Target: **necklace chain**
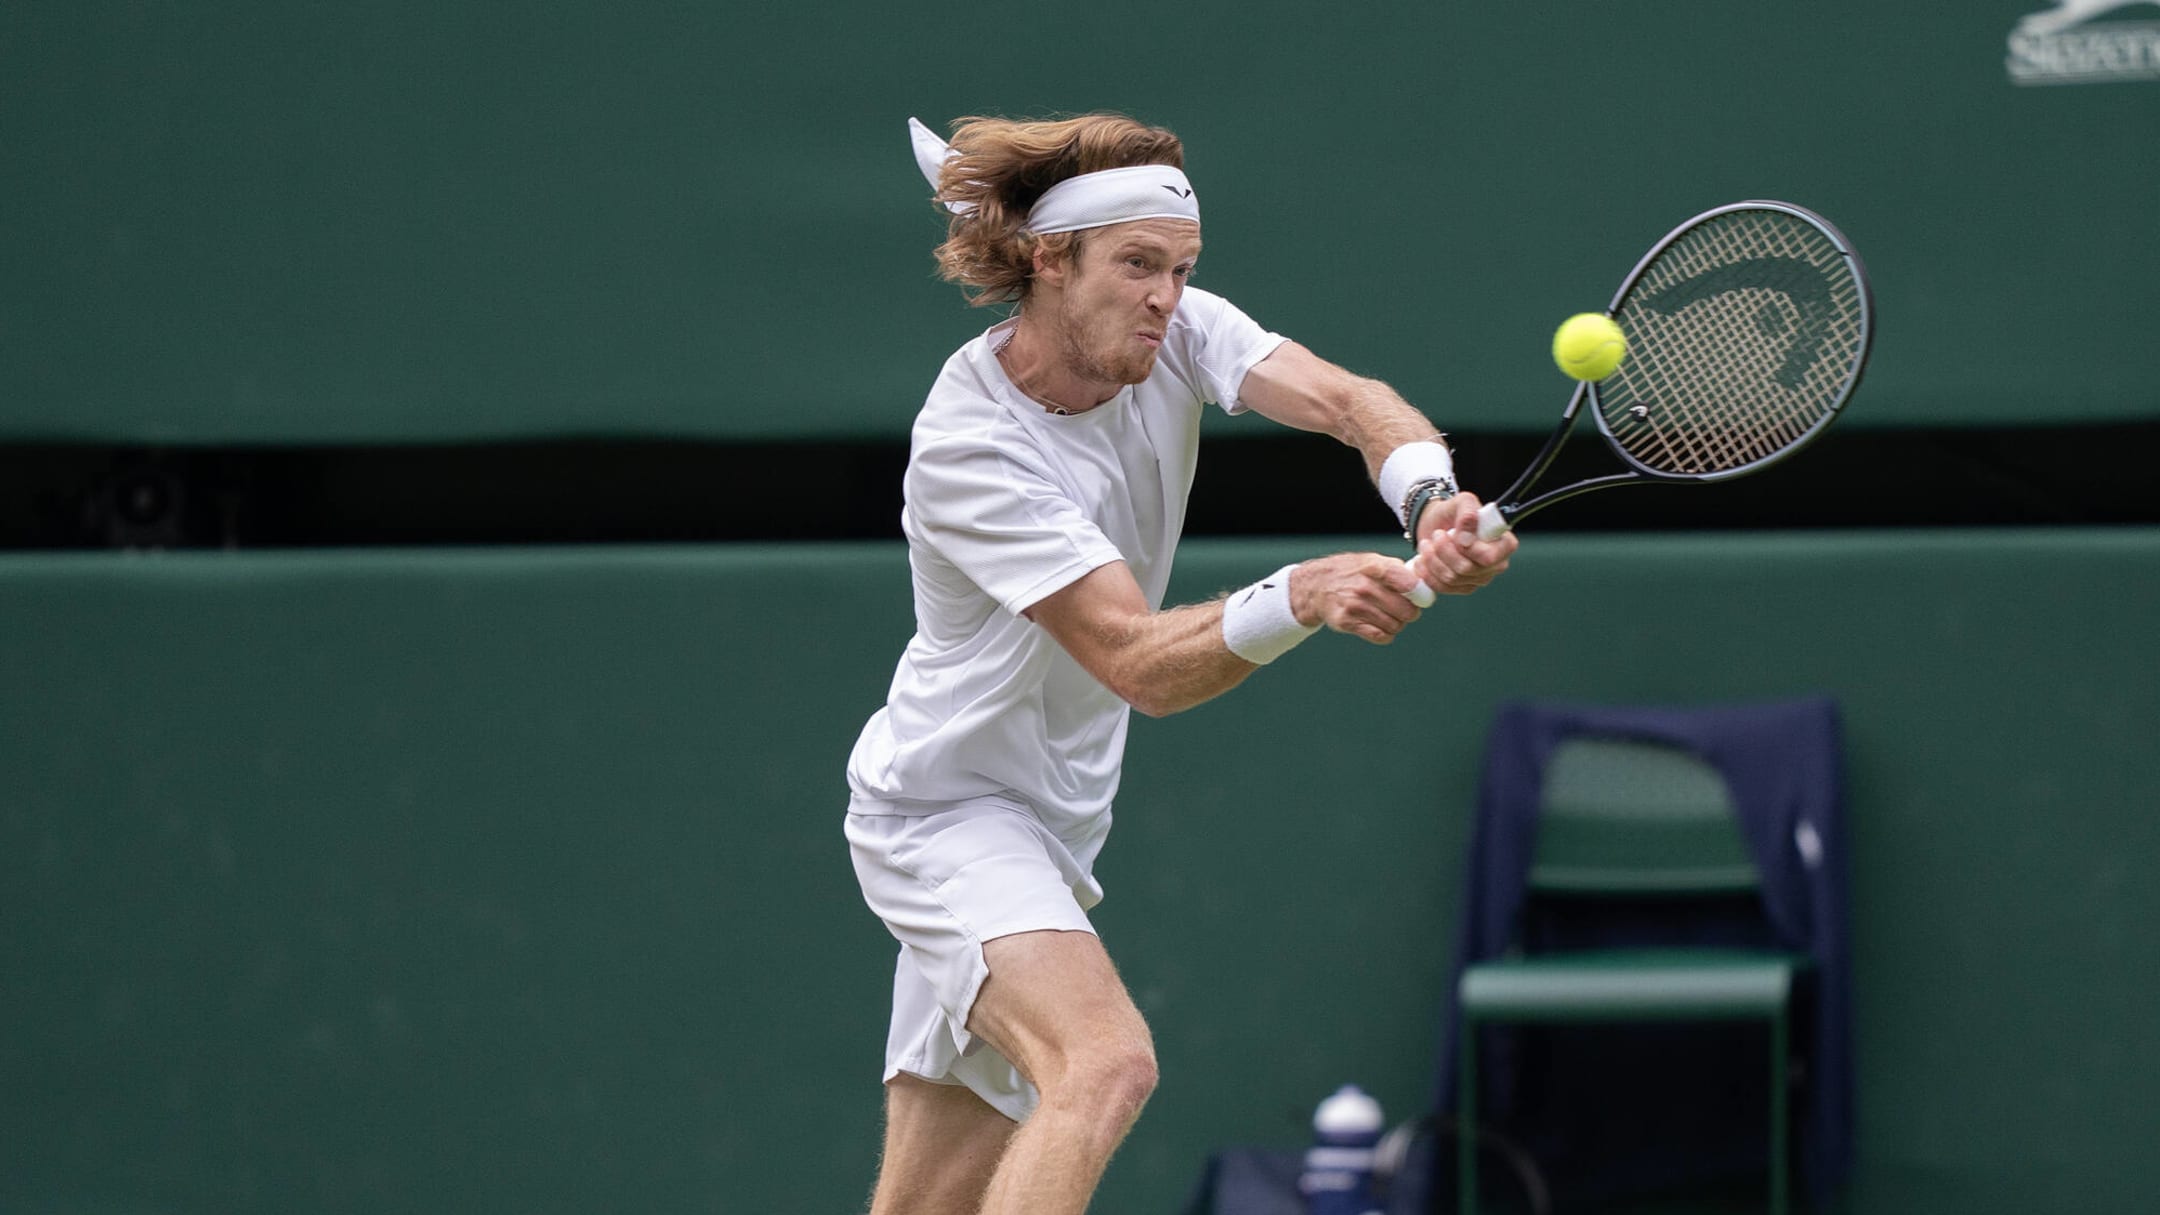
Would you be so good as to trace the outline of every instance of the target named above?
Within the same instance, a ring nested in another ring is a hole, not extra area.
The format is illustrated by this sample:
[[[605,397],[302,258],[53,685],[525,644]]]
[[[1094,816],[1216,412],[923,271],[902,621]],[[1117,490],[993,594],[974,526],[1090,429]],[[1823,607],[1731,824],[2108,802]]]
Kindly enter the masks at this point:
[[[1035,394],[1022,385],[1006,359],[1007,349],[1012,343],[1017,334],[1017,328],[1007,333],[994,349],[993,353],[1005,370],[1009,379],[1021,392],[1048,412],[1057,416],[1073,416],[1073,411]]]

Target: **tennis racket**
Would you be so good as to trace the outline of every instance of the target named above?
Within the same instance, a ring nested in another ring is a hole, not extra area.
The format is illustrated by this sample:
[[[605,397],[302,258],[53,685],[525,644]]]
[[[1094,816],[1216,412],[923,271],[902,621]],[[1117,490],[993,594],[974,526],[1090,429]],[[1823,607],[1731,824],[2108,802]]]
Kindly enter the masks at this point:
[[[1759,471],[1797,452],[1834,422],[1861,378],[1871,347],[1873,307],[1863,263],[1844,237],[1822,217],[1783,201],[1748,201],[1715,208],[1687,221],[1661,240],[1634,268],[1606,311],[1627,337],[1627,357],[1610,377],[1578,385],[1556,430],[1516,483],[1480,511],[1479,538],[1494,540],[1539,509],[1593,490],[1644,483],[1712,483]],[[1526,496],[1553,461],[1586,405],[1600,433],[1626,470]]]

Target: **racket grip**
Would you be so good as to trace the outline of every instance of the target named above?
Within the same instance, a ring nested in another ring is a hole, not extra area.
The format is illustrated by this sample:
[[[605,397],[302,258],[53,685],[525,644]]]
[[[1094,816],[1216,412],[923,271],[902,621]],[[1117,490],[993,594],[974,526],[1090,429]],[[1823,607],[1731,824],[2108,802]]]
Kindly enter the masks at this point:
[[[1416,607],[1423,609],[1431,607],[1436,601],[1436,596],[1434,591],[1420,579],[1405,594]],[[1410,563],[1405,562],[1406,569]]]
[[[1510,530],[1511,526],[1496,503],[1487,503],[1480,508],[1478,515],[1478,539],[1482,541],[1490,541],[1498,539]]]

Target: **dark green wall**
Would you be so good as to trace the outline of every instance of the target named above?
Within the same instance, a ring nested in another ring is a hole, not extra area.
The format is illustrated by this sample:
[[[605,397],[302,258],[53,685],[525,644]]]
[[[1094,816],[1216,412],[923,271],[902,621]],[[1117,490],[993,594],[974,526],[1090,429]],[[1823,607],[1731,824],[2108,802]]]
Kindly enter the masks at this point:
[[[1453,429],[1540,429],[1563,401],[1546,343],[1560,317],[1604,304],[1641,251],[1688,214],[1742,197],[1784,197],[1821,209],[1845,228],[1876,271],[1883,341],[1850,425],[2053,422],[2160,415],[2143,354],[2160,295],[2149,257],[2160,81],[2021,88],[2005,70],[2011,29],[2044,0],[1738,5],[1722,3],[1298,4],[890,5],[448,4],[403,0],[355,7],[15,0],[0,12],[0,436],[193,443],[402,441],[598,434],[746,437],[902,435],[939,360],[987,321],[930,276],[938,227],[904,140],[903,119],[1124,108],[1186,135],[1210,238],[1200,282],[1334,359],[1393,380]]]
[[[0,1209],[162,1213],[850,1211],[870,1184],[889,946],[857,899],[838,833],[842,758],[909,630],[903,555],[895,545],[498,552],[16,557],[0,559]],[[1098,922],[1157,1031],[1166,1083],[1106,1184],[1103,1211],[1173,1211],[1212,1144],[1298,1144],[1312,1101],[1346,1078],[1372,1084],[1398,1115],[1424,1099],[1482,726],[1499,699],[1526,695],[1681,701],[1832,691],[1847,706],[1855,863],[1861,1169],[1845,1209],[1870,1214],[2134,1210],[2160,1185],[2149,929],[2160,901],[2142,869],[2160,849],[2160,766],[2146,737],[2160,710],[2150,624],[2160,613],[2160,531],[1527,539],[1516,570],[1488,593],[1440,608],[1389,650],[1322,636],[1218,703],[1136,727]],[[1325,544],[1194,541],[1182,556],[1175,598],[1204,597]]]

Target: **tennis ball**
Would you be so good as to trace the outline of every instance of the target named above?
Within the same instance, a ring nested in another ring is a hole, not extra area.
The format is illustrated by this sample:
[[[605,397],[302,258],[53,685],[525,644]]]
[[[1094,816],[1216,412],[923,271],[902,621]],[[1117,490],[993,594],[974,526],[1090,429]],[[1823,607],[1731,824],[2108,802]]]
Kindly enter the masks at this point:
[[[1626,339],[1620,327],[1608,317],[1599,313],[1583,313],[1568,318],[1558,329],[1553,340],[1553,357],[1562,371],[1576,380],[1595,381],[1610,376],[1623,360],[1627,352]]]

